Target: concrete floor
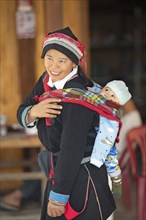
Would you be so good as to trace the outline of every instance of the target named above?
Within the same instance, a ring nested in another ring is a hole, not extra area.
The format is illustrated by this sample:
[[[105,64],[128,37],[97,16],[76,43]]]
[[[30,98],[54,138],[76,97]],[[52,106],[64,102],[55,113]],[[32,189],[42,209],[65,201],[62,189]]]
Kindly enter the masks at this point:
[[[41,211],[40,207],[35,207],[34,205],[32,206],[26,207],[26,208],[16,212],[6,212],[2,211],[0,215],[0,220],[40,220],[40,215]],[[114,215],[114,220],[137,220],[136,217],[136,212],[133,207],[133,209],[132,212],[126,212],[124,208],[121,200],[120,199],[117,203],[117,209]]]
[[[131,211],[127,211],[124,206],[123,203],[122,198],[118,200],[116,200],[117,208],[117,209],[114,215],[114,220],[137,220],[136,215],[136,204],[134,204],[132,205],[132,209]],[[133,202],[135,203],[135,199]]]
[[[0,220],[40,220],[40,217],[41,209],[37,204],[31,203],[33,204],[30,204],[21,210],[20,210],[16,212],[9,212],[1,211],[0,214]],[[133,203],[132,206],[133,206],[131,211],[129,212],[128,213],[124,207],[122,198],[116,200],[117,208],[116,212],[114,214],[114,220],[137,220],[136,217],[136,199],[135,184],[133,184],[132,187],[132,199]]]

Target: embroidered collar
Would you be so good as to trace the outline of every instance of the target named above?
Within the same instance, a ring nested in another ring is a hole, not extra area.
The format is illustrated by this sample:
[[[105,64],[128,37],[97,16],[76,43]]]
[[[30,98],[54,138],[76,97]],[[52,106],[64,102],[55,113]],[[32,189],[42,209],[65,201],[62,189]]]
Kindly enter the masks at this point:
[[[77,66],[74,68],[73,69],[66,77],[61,80],[55,81],[57,82],[52,82],[51,76],[50,78],[49,76],[49,80],[47,84],[49,86],[52,88],[54,85],[56,88],[57,89],[63,89],[64,86],[67,81],[68,81],[77,74],[78,68],[78,66]]]

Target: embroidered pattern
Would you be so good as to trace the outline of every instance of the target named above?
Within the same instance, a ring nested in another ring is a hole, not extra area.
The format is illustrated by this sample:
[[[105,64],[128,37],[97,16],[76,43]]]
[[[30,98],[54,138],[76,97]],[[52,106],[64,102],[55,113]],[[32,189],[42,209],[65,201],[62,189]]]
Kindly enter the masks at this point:
[[[111,101],[99,94],[97,94],[87,90],[84,90],[76,88],[69,88],[67,89],[62,89],[50,91],[45,92],[40,98],[39,96],[39,101],[52,97],[57,97],[62,99],[62,101],[66,102],[70,102],[84,105],[85,103],[90,106],[95,107],[90,109],[100,112],[97,110],[98,108],[103,111],[107,114],[115,116],[115,118],[121,119],[120,118],[119,105]]]

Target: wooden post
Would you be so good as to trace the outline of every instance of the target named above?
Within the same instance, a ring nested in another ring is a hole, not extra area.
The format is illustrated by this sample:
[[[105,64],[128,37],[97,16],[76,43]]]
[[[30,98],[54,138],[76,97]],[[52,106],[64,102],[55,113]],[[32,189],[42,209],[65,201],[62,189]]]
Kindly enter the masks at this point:
[[[53,31],[54,30],[61,29],[62,27],[62,1],[58,0],[53,0],[53,1],[48,0],[46,1],[45,2],[45,21],[46,33],[49,32]]]
[[[89,67],[90,61],[89,59],[90,57],[89,33],[89,14],[88,10],[89,10],[88,0],[83,0],[85,1],[79,0],[69,0],[71,1],[66,0],[62,0],[62,9],[63,23],[63,27],[70,26],[73,31],[75,34],[79,39],[84,44],[87,55],[87,63],[88,69],[87,73],[89,77],[90,75],[90,65]]]
[[[16,28],[15,19],[16,5],[16,1],[14,0],[10,0],[12,1],[0,1],[0,12],[1,16],[0,23],[1,30],[0,49],[1,58],[0,63],[1,68],[0,85],[1,89],[0,96],[1,114],[3,114],[7,115],[8,119],[8,124],[12,124],[12,123],[16,122],[16,111],[21,99],[20,94],[19,80],[18,61],[18,43],[16,37]]]
[[[17,119],[16,118],[16,112],[19,105],[21,101],[20,87],[20,83],[18,51],[18,41],[16,37],[16,24],[15,20],[16,4],[15,0],[8,1],[2,0],[0,3],[0,29],[1,33],[0,44],[0,58],[1,56],[0,63],[1,68],[0,77],[0,103],[1,109],[0,114],[5,114],[8,118],[8,124],[16,123]],[[20,150],[11,149],[10,151],[1,150],[0,159],[1,162],[5,161],[5,162],[9,160],[14,161],[18,158],[22,158],[22,151]],[[2,190],[6,190],[18,187],[23,182],[19,181],[12,181],[10,182],[4,181],[0,188]],[[21,168],[11,168],[9,172],[15,172],[20,171],[23,169]],[[7,169],[1,169],[0,172],[6,172],[10,169],[6,168]]]
[[[44,68],[43,60],[41,60],[42,45],[44,38],[45,34],[56,29],[62,28],[61,27],[62,23],[62,19],[61,15],[62,11],[61,4],[62,4],[60,0],[51,1],[49,0],[41,0],[37,1],[34,1],[34,7],[36,15],[36,38],[35,43],[36,47],[35,54],[35,64],[36,80],[38,79],[45,69]]]
[[[45,5],[45,1],[41,0],[37,1],[33,1],[35,2],[33,3],[36,17],[36,32],[35,47],[35,51],[34,55],[35,61],[35,76],[36,82],[38,79],[45,70],[44,68],[43,61],[44,60],[41,60],[42,45],[45,34]]]

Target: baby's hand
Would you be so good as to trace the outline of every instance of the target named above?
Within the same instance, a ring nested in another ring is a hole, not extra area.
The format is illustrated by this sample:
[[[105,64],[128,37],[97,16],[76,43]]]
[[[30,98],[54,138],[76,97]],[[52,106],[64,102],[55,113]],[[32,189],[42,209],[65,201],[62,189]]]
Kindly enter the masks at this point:
[[[88,91],[98,94],[96,93],[99,93],[102,88],[100,85],[94,82],[93,81],[93,86],[91,87],[87,87]]]
[[[94,92],[93,89],[94,91],[93,87],[87,87],[88,91]]]

